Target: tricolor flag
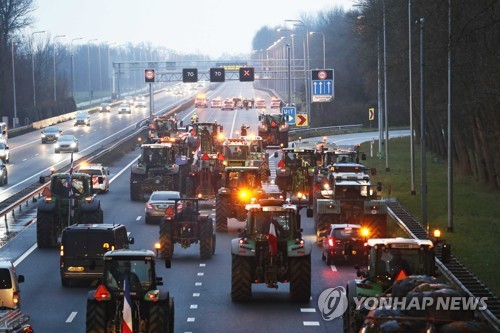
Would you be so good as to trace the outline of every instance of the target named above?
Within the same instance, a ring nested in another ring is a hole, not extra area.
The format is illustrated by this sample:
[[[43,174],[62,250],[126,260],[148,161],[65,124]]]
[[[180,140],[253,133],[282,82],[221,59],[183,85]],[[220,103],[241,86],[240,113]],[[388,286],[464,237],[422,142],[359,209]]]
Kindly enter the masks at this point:
[[[278,251],[278,244],[276,230],[274,225],[272,221],[270,224],[270,228],[268,236],[268,240],[270,255],[276,255]]]
[[[122,317],[122,333],[133,333],[132,312],[131,305],[130,290],[129,281],[128,277],[125,277],[124,282],[124,301]]]

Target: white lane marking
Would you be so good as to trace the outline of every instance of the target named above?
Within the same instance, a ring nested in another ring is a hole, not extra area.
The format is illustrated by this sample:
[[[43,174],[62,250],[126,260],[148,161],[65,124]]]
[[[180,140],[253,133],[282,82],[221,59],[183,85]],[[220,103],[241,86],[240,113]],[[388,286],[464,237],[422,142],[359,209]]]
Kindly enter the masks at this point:
[[[312,313],[316,312],[316,309],[314,308],[301,308],[300,311],[304,313]]]
[[[200,297],[200,293],[193,293],[193,297]]]
[[[197,282],[196,281],[195,286],[202,286],[202,282]]]
[[[303,324],[305,326],[320,326],[320,323],[317,321],[304,321]]]
[[[136,219],[136,221],[137,221],[141,220],[142,216],[138,216]]]
[[[72,312],[69,316],[66,321],[66,323],[71,323],[76,316],[77,314],[77,312]]]
[[[190,309],[197,309],[198,307],[198,305],[196,304],[191,304],[190,307]]]
[[[198,271],[197,276],[204,276],[204,273],[203,272],[199,272]]]
[[[330,265],[330,267],[333,272],[337,272],[337,269],[335,265]]]
[[[198,266],[202,267],[206,267],[206,264],[204,263],[200,263],[200,265]]]
[[[195,318],[193,317],[188,317],[187,320],[187,322],[194,322],[195,320]]]
[[[36,243],[24,253],[13,263],[14,267],[15,267],[19,264],[28,256],[37,248],[37,243]]]

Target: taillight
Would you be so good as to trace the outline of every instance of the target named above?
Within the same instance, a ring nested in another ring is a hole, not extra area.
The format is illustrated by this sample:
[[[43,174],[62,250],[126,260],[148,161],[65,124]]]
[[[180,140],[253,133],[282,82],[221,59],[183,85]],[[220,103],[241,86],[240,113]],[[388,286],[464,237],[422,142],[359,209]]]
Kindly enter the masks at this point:
[[[334,247],[335,243],[333,238],[328,238],[328,244],[330,247]]]
[[[148,204],[146,205],[147,209],[151,209],[149,210],[154,209],[152,204]]]
[[[13,294],[13,302],[16,304],[20,303],[19,302],[19,293],[16,291],[14,291]]]

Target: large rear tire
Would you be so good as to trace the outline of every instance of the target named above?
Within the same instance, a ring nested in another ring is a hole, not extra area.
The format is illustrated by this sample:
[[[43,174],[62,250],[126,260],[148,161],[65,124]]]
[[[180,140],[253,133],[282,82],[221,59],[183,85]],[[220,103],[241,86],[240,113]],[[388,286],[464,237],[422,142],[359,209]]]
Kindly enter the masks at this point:
[[[37,214],[37,243],[39,248],[52,248],[57,246],[58,237],[57,230],[58,229],[56,224],[58,223],[56,215],[52,212],[42,212],[38,211]]]
[[[359,331],[360,325],[356,324],[355,313],[356,311],[354,299],[357,295],[356,289],[356,285],[354,281],[349,281],[347,285],[346,291],[348,304],[347,308],[343,315],[343,333],[355,333]]]
[[[169,260],[172,258],[174,250],[174,246],[172,238],[172,222],[167,222],[166,220],[162,220],[160,223],[160,247],[161,245],[160,253],[163,258]]]
[[[173,333],[174,331],[175,310],[174,303],[174,299],[175,298],[171,297],[169,299],[169,314],[168,312],[169,318],[169,333]]]
[[[328,231],[330,224],[331,223],[332,223],[331,219],[332,215],[330,213],[329,215],[325,214],[319,214],[317,215],[316,234],[316,240],[318,245],[321,246],[323,245],[323,241],[325,236]]]
[[[87,212],[82,213],[81,218],[81,223],[84,224],[102,224],[103,222],[103,211],[101,207],[99,206],[97,210],[93,211]]]
[[[138,175],[134,174],[130,174],[130,197],[132,201],[141,201],[145,198],[142,192],[141,185],[142,177]]]
[[[148,333],[169,333],[169,300],[164,300],[154,303],[152,303],[149,310],[149,318]]]
[[[216,195],[216,230],[219,231],[227,231],[228,229],[227,225],[227,221],[229,214],[229,197],[220,195]]]
[[[311,295],[311,255],[306,255],[308,256],[290,258],[290,295],[293,301],[302,302],[309,302]]]
[[[252,295],[251,284],[251,266],[248,258],[232,254],[232,270],[231,293],[231,297],[233,301],[245,301],[250,299]]]
[[[208,219],[207,221],[200,222],[200,257],[203,259],[211,259],[213,252],[213,247],[212,243],[213,239],[212,235],[213,235],[212,219]]]
[[[106,305],[103,301],[102,303],[95,300],[87,300],[86,325],[86,333],[107,333],[106,307],[105,309]]]

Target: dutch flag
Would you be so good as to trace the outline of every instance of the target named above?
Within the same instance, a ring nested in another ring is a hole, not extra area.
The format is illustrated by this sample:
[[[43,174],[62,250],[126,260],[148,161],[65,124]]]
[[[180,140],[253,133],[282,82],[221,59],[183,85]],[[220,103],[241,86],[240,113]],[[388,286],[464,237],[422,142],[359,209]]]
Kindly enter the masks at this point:
[[[127,276],[124,280],[124,301],[122,317],[122,333],[133,333],[132,313],[131,304],[130,291],[129,280]]]
[[[278,250],[278,244],[277,235],[275,227],[275,226],[272,222],[270,224],[270,228],[268,236],[268,240],[270,255],[273,256],[277,254]]]

